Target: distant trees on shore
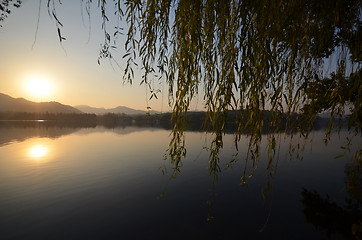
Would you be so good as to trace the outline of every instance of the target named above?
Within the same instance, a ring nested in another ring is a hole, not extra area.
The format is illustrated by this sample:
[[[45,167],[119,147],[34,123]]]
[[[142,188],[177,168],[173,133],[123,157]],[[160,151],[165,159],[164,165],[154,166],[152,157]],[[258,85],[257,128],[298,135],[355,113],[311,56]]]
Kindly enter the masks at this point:
[[[108,113],[101,115],[80,113],[37,113],[15,112],[0,112],[0,127],[14,127],[18,126],[25,127],[43,126],[48,127],[73,127],[78,128],[80,127],[93,128],[97,126],[102,126],[108,128],[115,128],[125,126],[152,127],[157,127],[167,129],[172,129],[173,126],[172,113],[168,113],[148,115],[132,115]],[[206,112],[189,112],[187,115],[188,121],[187,130],[192,131],[211,131],[212,124],[208,118]],[[235,123],[235,119],[240,116],[239,111],[229,111],[228,115],[229,121],[226,123],[227,133],[233,133],[237,127]],[[263,133],[268,133],[274,130],[270,123],[271,117],[269,111],[264,111],[264,124]],[[314,122],[312,129],[324,129],[330,119],[317,117]],[[286,115],[281,115],[281,130],[285,132],[286,122]],[[293,118],[296,123],[296,127],[303,120],[302,116],[296,114]]]

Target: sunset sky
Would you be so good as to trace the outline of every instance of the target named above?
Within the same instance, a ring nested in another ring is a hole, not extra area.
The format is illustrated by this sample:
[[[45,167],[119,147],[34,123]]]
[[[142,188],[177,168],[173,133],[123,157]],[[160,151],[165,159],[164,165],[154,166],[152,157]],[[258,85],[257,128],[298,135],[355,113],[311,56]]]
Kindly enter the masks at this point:
[[[124,40],[120,39],[115,57],[120,64],[121,70],[115,65],[114,70],[107,60],[103,60],[100,66],[97,62],[99,50],[104,38],[101,26],[100,12],[95,2],[91,7],[91,30],[89,39],[89,28],[88,17],[84,10],[82,19],[81,1],[62,1],[62,5],[56,7],[58,17],[64,26],[61,34],[67,39],[60,45],[54,20],[49,17],[46,5],[48,1],[42,1],[40,19],[37,38],[33,47],[37,27],[39,0],[33,0],[23,1],[20,9],[14,9],[5,21],[1,22],[0,35],[0,92],[15,97],[22,97],[34,101],[56,101],[73,106],[78,105],[90,105],[88,106],[110,108],[122,105],[136,109],[145,110],[148,104],[154,110],[170,111],[167,101],[167,85],[157,84],[159,89],[164,91],[157,100],[147,101],[148,97],[145,86],[140,86],[141,73],[135,69],[136,73],[133,85],[127,83],[123,84],[123,70]],[[113,15],[113,9],[109,10],[109,15]],[[41,87],[35,87],[40,82]],[[110,23],[110,27],[117,25]]]

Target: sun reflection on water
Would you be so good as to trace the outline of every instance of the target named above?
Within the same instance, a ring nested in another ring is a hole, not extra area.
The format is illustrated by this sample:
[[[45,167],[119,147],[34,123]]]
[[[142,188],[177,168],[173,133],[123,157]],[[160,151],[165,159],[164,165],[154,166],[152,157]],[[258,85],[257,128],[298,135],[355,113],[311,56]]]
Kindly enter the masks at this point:
[[[43,159],[48,155],[49,151],[49,147],[43,144],[35,144],[37,145],[32,145],[28,150],[28,156],[32,158],[33,159]]]

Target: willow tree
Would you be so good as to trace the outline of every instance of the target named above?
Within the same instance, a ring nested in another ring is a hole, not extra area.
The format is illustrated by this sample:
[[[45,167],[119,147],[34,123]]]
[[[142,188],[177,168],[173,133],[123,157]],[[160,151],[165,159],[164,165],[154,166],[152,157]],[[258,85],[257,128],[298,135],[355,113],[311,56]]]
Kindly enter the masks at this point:
[[[100,58],[112,58],[112,50],[115,46],[114,38],[121,30],[108,19],[113,12],[117,18],[127,22],[125,49],[126,66],[124,72],[124,81],[132,82],[135,67],[138,63],[143,72],[142,83],[148,85],[153,98],[160,91],[152,88],[154,80],[167,83],[169,103],[173,110],[172,120],[173,124],[169,152],[176,171],[182,165],[182,157],[186,155],[184,130],[185,131],[191,102],[195,96],[202,93],[207,116],[208,128],[213,134],[210,150],[210,171],[216,174],[219,170],[219,153],[223,146],[223,137],[227,129],[228,113],[232,110],[237,110],[238,115],[234,120],[237,126],[234,136],[236,150],[242,134],[249,134],[249,150],[246,158],[254,164],[258,159],[263,130],[267,129],[269,166],[271,170],[283,124],[288,133],[298,133],[307,136],[316,115],[322,111],[329,111],[332,119],[326,130],[327,138],[331,132],[336,118],[341,118],[347,105],[350,109],[349,126],[350,133],[356,135],[361,131],[361,98],[362,94],[361,79],[361,0],[308,0],[304,1],[260,0],[256,1],[232,0],[228,1],[212,0],[133,0],[115,1],[97,0],[98,6],[103,21],[104,43],[100,53]],[[60,41],[64,40],[61,34],[61,21],[57,18],[55,9],[60,1],[48,0],[48,10],[57,27]],[[327,76],[323,66],[328,60],[336,63],[331,76]],[[92,0],[81,0],[88,12]],[[264,121],[264,110],[268,110],[268,122]],[[355,154],[355,159],[359,159],[361,155],[361,150]],[[1,0],[9,4],[11,0]],[[116,29],[112,33],[109,29]]]
[[[126,1],[124,16],[120,7],[119,13],[126,18],[129,25],[126,46],[128,62],[125,73],[127,80],[133,79],[129,70],[136,56],[140,56],[144,72],[143,82],[152,86],[150,76],[158,75],[160,81],[167,81],[169,88],[169,102],[173,109],[173,120],[174,124],[169,152],[176,171],[180,165],[182,156],[186,155],[184,133],[191,101],[199,92],[199,88],[203,87],[205,108],[210,123],[209,127],[214,136],[210,149],[210,172],[219,172],[218,156],[223,144],[222,138],[225,133],[230,110],[239,110],[239,117],[235,119],[237,127],[234,136],[236,149],[241,135],[247,133],[250,138],[247,160],[251,158],[254,164],[258,158],[263,129],[268,128],[268,146],[269,168],[271,168],[276,151],[277,141],[276,137],[281,135],[282,119],[286,120],[286,131],[292,132],[296,130],[306,136],[310,130],[313,120],[320,111],[331,111],[331,120],[326,132],[328,137],[333,128],[334,118],[343,116],[346,104],[351,108],[349,127],[356,135],[361,129],[361,98],[362,94],[361,79],[361,1],[245,1],[189,0],[177,1],[167,0],[159,1]],[[323,67],[328,58],[336,60],[333,82],[316,100],[313,86],[323,82]],[[263,110],[270,110],[268,126],[265,126]],[[320,98],[327,103],[323,108],[317,104]],[[356,154],[356,159],[360,159],[361,151]],[[348,79],[349,85],[344,84]]]

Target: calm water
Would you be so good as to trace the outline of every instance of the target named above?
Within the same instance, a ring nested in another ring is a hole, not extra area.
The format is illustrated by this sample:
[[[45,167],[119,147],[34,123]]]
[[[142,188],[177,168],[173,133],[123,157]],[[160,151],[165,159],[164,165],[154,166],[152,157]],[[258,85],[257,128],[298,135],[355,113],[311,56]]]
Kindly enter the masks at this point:
[[[272,180],[272,194],[265,202],[260,191],[266,186],[267,177],[262,177],[267,161],[263,156],[253,177],[246,188],[240,186],[244,163],[242,158],[228,169],[223,169],[233,154],[232,135],[226,136],[220,164],[223,170],[219,175],[217,182],[214,186],[208,172],[208,152],[202,148],[207,147],[210,136],[200,133],[188,132],[186,137],[187,155],[179,177],[171,179],[170,165],[163,160],[169,141],[169,131],[159,129],[129,128],[109,130],[101,128],[89,129],[31,128],[0,128],[0,239],[329,239],[351,239],[351,226],[355,223],[347,209],[348,201],[357,202],[355,195],[346,190],[347,174],[350,164],[349,157],[335,158],[340,153],[344,138],[333,137],[327,147],[322,143],[323,133],[313,132],[313,142],[306,146],[303,160],[291,159],[287,155],[288,143],[282,143],[277,171]],[[246,140],[242,139],[240,146],[240,156],[246,151]],[[165,164],[169,171],[165,176],[158,168]],[[353,144],[357,148],[361,146],[360,135]],[[207,221],[211,215],[216,219]],[[265,225],[264,232],[258,231]],[[157,198],[164,191],[163,198]]]

